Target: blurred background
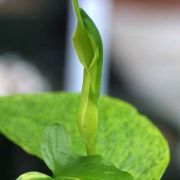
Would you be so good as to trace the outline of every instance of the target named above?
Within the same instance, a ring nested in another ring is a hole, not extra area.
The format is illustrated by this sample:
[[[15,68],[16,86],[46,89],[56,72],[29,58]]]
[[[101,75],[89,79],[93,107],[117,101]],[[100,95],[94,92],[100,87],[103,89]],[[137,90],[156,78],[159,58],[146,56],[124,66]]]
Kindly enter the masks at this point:
[[[102,92],[125,100],[136,106],[140,112],[147,115],[161,130],[169,142],[171,149],[171,162],[162,180],[180,180],[180,48],[180,0],[128,0],[124,1],[120,0],[80,0],[81,5],[91,16],[97,24],[103,38],[105,55],[104,60],[104,66]],[[72,8],[69,1],[65,0],[0,0],[0,95],[4,96],[19,93],[27,93],[47,91],[59,91],[63,90],[72,91],[79,91],[81,86],[82,78],[82,70],[73,51],[71,43],[71,35],[75,27],[75,19],[72,12]],[[44,164],[39,160],[26,154],[18,147],[0,135],[0,177],[4,180],[12,180],[24,172],[34,170],[44,172],[49,172]]]

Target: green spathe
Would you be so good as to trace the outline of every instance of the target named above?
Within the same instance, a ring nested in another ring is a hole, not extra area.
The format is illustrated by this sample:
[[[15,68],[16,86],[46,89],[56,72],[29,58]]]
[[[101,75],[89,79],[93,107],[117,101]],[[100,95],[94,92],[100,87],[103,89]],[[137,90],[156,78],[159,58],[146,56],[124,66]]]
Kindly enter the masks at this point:
[[[77,17],[77,25],[76,30],[73,36],[73,42],[74,48],[79,59],[84,69],[83,83],[79,110],[78,115],[78,126],[87,146],[87,151],[89,155],[94,154],[94,141],[96,133],[98,126],[98,110],[97,103],[100,95],[101,83],[102,67],[103,51],[103,47],[101,38],[97,28],[91,19],[86,13],[85,11],[79,8],[77,0],[71,0]]]
[[[169,149],[166,141],[157,128],[145,117],[139,114],[135,108],[123,101],[108,97],[101,97],[99,104],[99,115],[100,119],[99,124],[99,128],[96,140],[96,152],[104,157],[108,162],[112,162],[117,167],[124,171],[131,173],[136,180],[143,180],[160,179],[168,164],[169,160]],[[44,129],[51,124],[58,123],[62,124],[69,132],[72,138],[72,150],[73,152],[82,156],[86,155],[86,149],[76,126],[76,116],[78,109],[79,99],[79,95],[64,93],[47,93],[49,94],[27,95],[19,95],[7,97],[0,97],[0,110],[1,114],[0,121],[0,132],[3,134],[15,143],[22,147],[25,151],[42,159],[41,150],[41,146],[40,146]]]

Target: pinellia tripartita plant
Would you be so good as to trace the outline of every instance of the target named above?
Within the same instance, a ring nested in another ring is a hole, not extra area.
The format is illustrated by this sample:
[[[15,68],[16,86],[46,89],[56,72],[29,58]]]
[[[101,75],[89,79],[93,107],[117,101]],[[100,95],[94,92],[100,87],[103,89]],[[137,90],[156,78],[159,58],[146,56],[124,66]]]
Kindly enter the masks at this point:
[[[101,78],[102,70],[103,48],[100,35],[95,25],[86,12],[79,7],[77,0],[72,0],[73,5],[77,19],[77,27],[73,37],[73,44],[78,57],[84,69],[84,77],[81,95],[62,92],[58,93],[47,93],[35,95],[19,95],[0,98],[0,110],[1,114],[0,121],[0,132],[30,154],[34,155],[43,160],[52,172],[52,177],[39,172],[28,172],[18,177],[17,180],[115,180],[159,180],[162,176],[169,162],[169,149],[166,141],[160,132],[146,117],[139,114],[136,109],[127,103],[117,99],[106,96],[100,97]]]

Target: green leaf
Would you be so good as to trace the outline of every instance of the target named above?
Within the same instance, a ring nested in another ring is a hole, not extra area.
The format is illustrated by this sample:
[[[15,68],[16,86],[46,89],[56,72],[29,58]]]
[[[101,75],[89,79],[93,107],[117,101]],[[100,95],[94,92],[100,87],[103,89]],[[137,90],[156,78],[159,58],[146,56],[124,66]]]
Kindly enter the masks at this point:
[[[29,172],[27,173],[26,173],[17,178],[16,180],[52,180],[54,179],[44,174],[37,172]]]
[[[44,138],[42,148],[42,157],[45,161],[48,166],[52,171],[56,179],[68,178],[78,178],[82,180],[91,180],[92,178],[95,180],[104,180],[109,179],[114,180],[118,179],[127,180],[133,180],[132,176],[129,174],[120,170],[111,164],[107,163],[101,156],[89,156],[81,157],[77,155],[72,154],[71,149],[71,139],[69,134],[64,127],[61,126],[57,124],[55,124],[50,126],[45,130],[44,134]]]
[[[75,32],[73,36],[73,42],[76,53],[80,61],[84,68],[84,74],[82,91],[81,95],[80,106],[78,114],[78,126],[87,146],[87,151],[91,156],[94,152],[94,141],[96,133],[98,126],[98,113],[97,102],[99,98],[100,94],[101,84],[102,66],[103,52],[103,47],[101,38],[99,32],[91,18],[87,15],[85,11],[79,8],[77,0],[72,0],[72,1],[77,18],[77,27]]]
[[[96,152],[104,157],[108,161],[113,163],[117,167],[124,171],[129,172],[137,180],[160,179],[168,164],[169,160],[169,149],[166,141],[158,129],[144,116],[140,115],[134,107],[123,101],[108,97],[101,97],[99,104],[99,115],[100,119],[99,123],[99,127],[97,135]],[[76,125],[76,115],[78,110],[79,100],[79,95],[64,93],[56,93],[52,94],[24,95],[19,95],[7,97],[0,97],[0,110],[1,114],[0,119],[0,132],[2,133],[12,141],[20,146],[27,152],[42,158],[40,146],[44,129],[51,124],[58,123],[62,124],[69,132],[72,138],[72,151],[83,156],[86,155],[86,150],[83,142]]]
[[[106,162],[102,157],[98,155],[93,155],[95,156],[89,156],[79,157],[79,159],[65,170],[65,171],[62,172],[62,175],[57,178],[61,179],[62,177],[66,178],[69,177],[73,178],[77,178],[81,180],[118,180],[133,180],[133,177],[128,173],[122,171],[117,168],[111,164]]]
[[[47,165],[51,170],[55,176],[59,175],[66,167],[70,163],[75,160],[75,156],[72,155],[71,148],[71,139],[68,133],[65,129],[65,128],[57,124],[53,124],[55,125],[50,126],[45,129],[44,136],[42,143],[42,148],[41,150],[43,159]]]

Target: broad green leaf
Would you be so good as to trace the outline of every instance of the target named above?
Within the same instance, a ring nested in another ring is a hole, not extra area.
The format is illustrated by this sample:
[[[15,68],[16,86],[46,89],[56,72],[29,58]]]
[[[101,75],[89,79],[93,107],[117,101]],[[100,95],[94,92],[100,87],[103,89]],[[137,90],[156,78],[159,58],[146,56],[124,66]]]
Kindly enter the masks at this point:
[[[102,157],[98,155],[96,156],[86,156],[82,157],[74,154],[71,151],[71,138],[69,134],[66,129],[62,126],[58,124],[54,124],[46,128],[44,132],[44,136],[42,144],[42,157],[43,159],[53,172],[54,178],[61,180],[64,178],[68,179],[71,178],[78,178],[82,180],[104,180],[109,179],[114,180],[118,179],[127,180],[133,180],[132,176],[129,174],[120,170],[111,164],[106,162]]]
[[[41,148],[42,156],[43,159],[47,165],[51,170],[55,176],[60,175],[61,172],[70,164],[75,160],[75,156],[72,155],[71,148],[71,139],[68,133],[63,126],[57,125],[59,124],[55,124],[51,126],[50,126],[45,129],[44,135]]]
[[[98,126],[98,113],[97,102],[100,96],[100,92],[102,69],[103,49],[102,42],[99,32],[95,25],[91,19],[78,5],[78,0],[71,0],[77,17],[77,27],[75,32],[73,36],[73,42],[75,50],[80,61],[84,68],[84,74],[82,91],[81,95],[80,106],[78,114],[78,126],[87,146],[88,154],[94,154],[94,141],[96,133]]]
[[[65,178],[69,177],[73,178],[77,178],[81,180],[124,180],[133,180],[133,177],[128,173],[122,171],[114,166],[110,163],[107,163],[102,157],[98,155],[93,155],[95,156],[87,156],[81,157],[69,167],[64,171],[63,171],[61,176],[59,176],[59,180],[63,177]]]
[[[37,172],[29,172],[27,173],[26,173],[17,178],[17,180],[52,180],[54,179],[44,174]]]
[[[108,161],[113,163],[116,167],[133,175],[136,180],[147,180],[160,179],[168,164],[169,160],[169,149],[166,141],[158,129],[144,116],[140,115],[134,107],[123,101],[108,97],[101,97],[99,104],[99,118],[100,116],[99,126],[96,143],[96,153],[101,155]],[[0,132],[2,133],[12,141],[20,146],[27,152],[42,158],[40,151],[41,151],[40,146],[43,132],[46,127],[52,124],[57,123],[62,124],[69,132],[72,138],[72,151],[83,156],[86,155],[86,150],[83,142],[76,125],[76,115],[78,110],[79,100],[79,95],[64,93],[57,93],[51,94],[26,95],[19,95],[0,98]]]

